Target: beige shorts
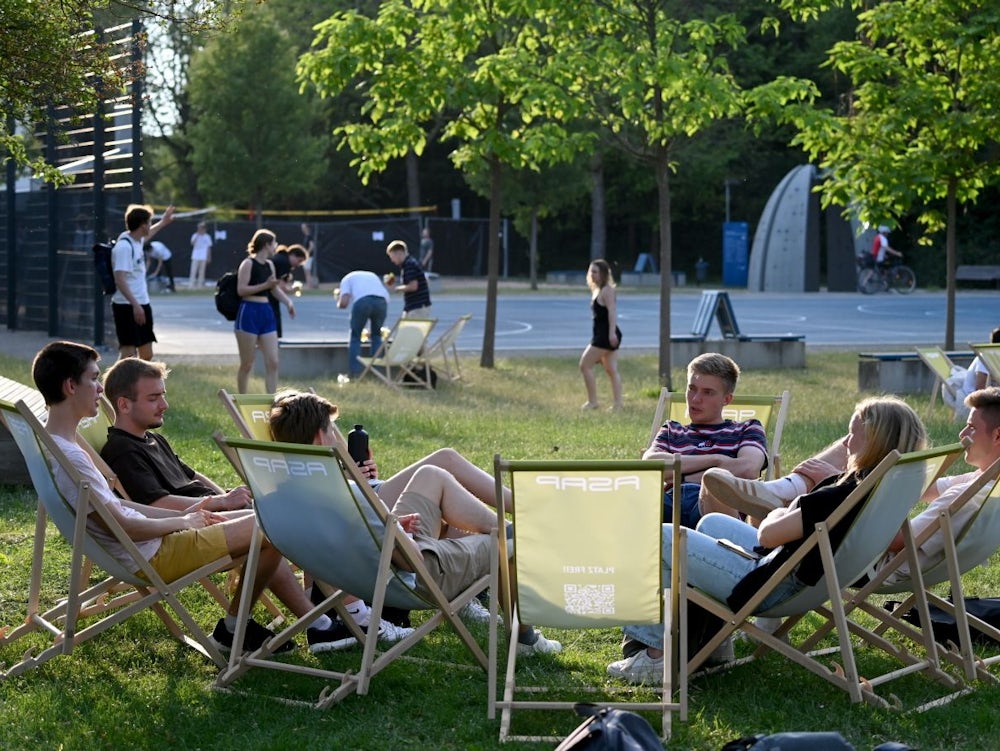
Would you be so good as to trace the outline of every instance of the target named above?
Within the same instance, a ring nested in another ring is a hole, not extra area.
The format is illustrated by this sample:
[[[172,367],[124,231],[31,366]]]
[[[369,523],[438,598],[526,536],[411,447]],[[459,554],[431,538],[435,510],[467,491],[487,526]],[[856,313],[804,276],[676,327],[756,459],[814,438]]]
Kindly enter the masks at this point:
[[[190,529],[174,532],[163,537],[159,549],[149,562],[165,581],[169,583],[207,564],[229,555],[224,528],[217,524],[198,529]]]
[[[400,496],[393,508],[393,513],[399,516],[418,512],[421,517],[421,527],[431,534],[416,534],[414,539],[432,578],[450,600],[470,586],[474,581],[490,572],[492,549],[492,540],[489,534],[475,534],[454,538],[439,539],[433,534],[442,528],[443,522],[439,504],[414,491],[405,491]],[[417,590],[425,592],[418,581]]]

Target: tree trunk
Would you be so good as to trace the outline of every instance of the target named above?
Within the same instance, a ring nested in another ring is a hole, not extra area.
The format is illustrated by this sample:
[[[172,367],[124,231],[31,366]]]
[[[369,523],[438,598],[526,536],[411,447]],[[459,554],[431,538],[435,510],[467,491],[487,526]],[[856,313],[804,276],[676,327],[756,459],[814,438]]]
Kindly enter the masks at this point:
[[[666,147],[657,147],[657,153],[655,165],[658,191],[658,209],[660,252],[660,325],[659,348],[659,383],[672,391],[671,332],[670,306],[671,302],[672,265],[671,212],[669,165],[669,153]]]
[[[591,246],[590,257],[591,261],[601,258],[606,258],[607,226],[605,185],[603,158],[599,151],[594,154],[590,164],[592,183],[591,203],[592,207],[591,232]]]
[[[495,154],[489,157],[490,171],[490,206],[489,213],[488,262],[487,267],[488,281],[483,341],[480,364],[482,368],[494,368],[494,353],[500,246],[500,217],[502,197],[502,167],[499,159]]]
[[[538,289],[537,269],[538,251],[538,206],[532,208],[531,225],[529,243],[529,269],[530,287],[533,291]]]
[[[412,209],[421,205],[421,201],[419,179],[419,159],[412,149],[405,156],[407,196],[412,216],[418,216],[418,212]]]
[[[957,180],[953,177],[949,182],[946,203],[947,218],[946,239],[946,318],[945,349],[949,351],[954,349],[955,341],[955,306],[956,284],[955,276],[956,268],[956,216],[957,212],[956,201]]]

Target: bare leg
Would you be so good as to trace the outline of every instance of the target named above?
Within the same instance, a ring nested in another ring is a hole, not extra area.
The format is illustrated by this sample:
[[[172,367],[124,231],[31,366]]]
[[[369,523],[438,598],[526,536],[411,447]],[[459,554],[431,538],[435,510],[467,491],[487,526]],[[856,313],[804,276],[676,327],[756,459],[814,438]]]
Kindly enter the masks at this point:
[[[240,358],[240,362],[237,375],[238,393],[247,393],[249,377],[253,367],[256,351],[258,335],[242,331],[236,330],[236,336]]]
[[[436,466],[450,473],[463,487],[479,500],[496,508],[495,483],[493,476],[473,464],[452,448],[443,448],[412,464],[384,481],[378,491],[379,497],[390,507],[395,503],[402,491],[418,469],[423,466]],[[511,511],[513,507],[511,492],[507,487],[503,489],[505,511]]]
[[[278,347],[278,340],[276,331],[271,333],[260,335],[258,339],[258,345],[262,353],[265,367],[265,381],[266,393],[273,394],[277,391],[279,362]]]
[[[447,472],[437,467],[423,466],[416,470],[406,489],[420,494],[430,499],[438,499],[441,510],[442,519],[449,526],[475,533],[489,533],[496,524],[496,513],[461,486],[455,478]],[[445,530],[424,530],[427,535],[440,536]]]
[[[579,366],[585,385],[587,393],[587,403],[583,406],[586,408],[595,407],[599,404],[597,393],[596,380],[593,372],[593,368],[602,358],[607,351],[597,348],[592,345],[588,345],[582,354],[579,362]]]
[[[602,365],[610,380],[613,394],[613,409],[619,409],[623,406],[622,387],[620,376],[617,369],[617,351],[612,350],[605,353],[601,360]]]
[[[151,342],[140,346],[137,351],[138,357],[144,360],[151,361],[153,358],[153,348]]]
[[[137,348],[133,345],[121,345],[119,349],[119,359],[125,359],[125,358],[137,356],[138,354]]]

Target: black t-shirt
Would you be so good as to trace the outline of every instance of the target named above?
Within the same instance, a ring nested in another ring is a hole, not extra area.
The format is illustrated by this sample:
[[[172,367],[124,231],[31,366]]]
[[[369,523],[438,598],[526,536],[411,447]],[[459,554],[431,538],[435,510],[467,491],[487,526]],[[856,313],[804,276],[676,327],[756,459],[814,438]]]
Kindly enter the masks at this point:
[[[280,280],[290,280],[292,272],[290,259],[287,251],[279,251],[273,255],[270,259],[274,265],[276,277]]]
[[[780,547],[773,557],[749,573],[735,586],[727,601],[731,608],[738,609],[751,599],[778,568],[786,562],[812,533],[816,524],[825,521],[843,502],[857,486],[859,479],[853,475],[836,485],[838,478],[832,478],[812,491],[798,498],[798,506],[801,512],[804,535],[801,539],[791,541]],[[795,572],[796,578],[805,586],[812,586],[820,581],[824,572],[820,549],[814,546],[801,560]],[[830,529],[830,537],[833,550],[836,551],[864,503],[856,503],[837,525]]]
[[[164,437],[156,433],[148,432],[141,438],[111,426],[108,431],[108,439],[101,451],[101,456],[114,472],[131,500],[147,505],[167,495],[177,495],[194,498],[198,498],[214,494],[215,490],[195,478],[195,471],[180,460]]]

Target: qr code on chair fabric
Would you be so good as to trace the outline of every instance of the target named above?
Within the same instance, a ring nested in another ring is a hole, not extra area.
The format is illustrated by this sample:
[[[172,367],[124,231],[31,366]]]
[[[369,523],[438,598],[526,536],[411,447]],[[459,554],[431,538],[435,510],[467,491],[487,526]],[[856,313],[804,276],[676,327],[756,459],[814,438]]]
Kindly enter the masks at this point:
[[[590,584],[584,585],[564,584],[565,612],[577,615],[613,615],[615,611],[615,586],[611,584]]]

